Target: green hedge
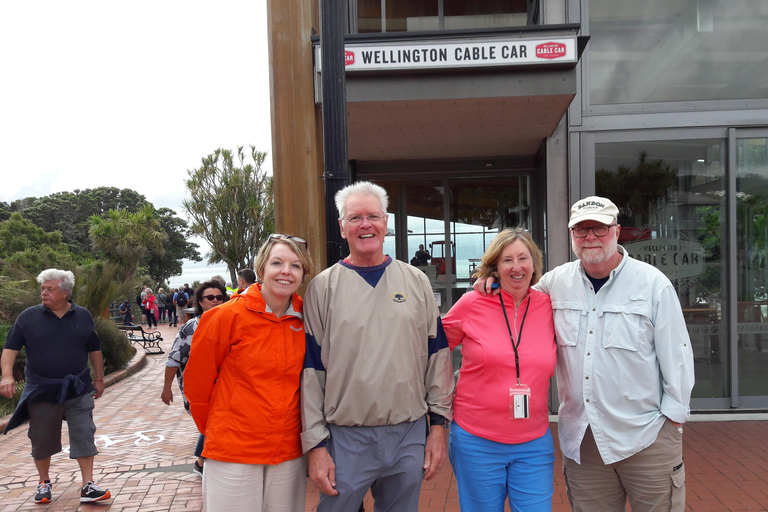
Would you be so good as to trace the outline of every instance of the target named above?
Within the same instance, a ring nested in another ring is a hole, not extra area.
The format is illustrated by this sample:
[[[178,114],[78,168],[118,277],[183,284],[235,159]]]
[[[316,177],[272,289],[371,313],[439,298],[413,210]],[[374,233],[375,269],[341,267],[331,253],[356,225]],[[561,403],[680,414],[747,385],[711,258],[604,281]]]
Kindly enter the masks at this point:
[[[95,320],[96,330],[101,342],[101,347],[104,360],[104,373],[105,375],[124,368],[137,352],[128,340],[123,332],[119,330],[112,320],[98,317]]]

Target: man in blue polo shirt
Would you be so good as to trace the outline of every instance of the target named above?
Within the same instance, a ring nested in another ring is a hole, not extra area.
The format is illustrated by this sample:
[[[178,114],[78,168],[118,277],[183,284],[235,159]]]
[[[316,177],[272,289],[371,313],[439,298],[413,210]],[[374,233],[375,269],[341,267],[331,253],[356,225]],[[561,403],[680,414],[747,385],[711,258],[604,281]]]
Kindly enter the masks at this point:
[[[83,480],[80,502],[102,501],[111,497],[109,491],[101,488],[93,482],[93,460],[98,452],[94,443],[95,425],[92,418],[95,398],[99,398],[104,390],[102,353],[91,313],[70,300],[75,282],[73,272],[48,268],[36,278],[41,285],[41,305],[31,307],[22,312],[8,333],[0,361],[2,376],[0,383],[0,395],[12,398],[16,387],[12,370],[13,364],[21,348],[26,348],[25,389],[4,434],[29,419],[30,425],[28,434],[32,445],[32,455],[39,474],[39,482],[34,503],[49,503],[52,499],[52,486],[49,474],[51,456],[61,451],[61,425],[65,418],[68,424],[70,444],[70,457],[78,460]],[[90,376],[89,359],[93,367],[95,379]]]

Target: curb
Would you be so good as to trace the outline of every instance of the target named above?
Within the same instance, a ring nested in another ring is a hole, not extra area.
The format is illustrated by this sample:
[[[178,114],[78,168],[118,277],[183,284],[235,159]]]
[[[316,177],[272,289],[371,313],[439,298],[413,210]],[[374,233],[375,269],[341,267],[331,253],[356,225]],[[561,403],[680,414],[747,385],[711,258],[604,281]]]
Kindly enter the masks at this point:
[[[136,353],[129,363],[127,364],[125,368],[111,373],[104,377],[104,383],[105,389],[110,386],[134,374],[143,369],[146,364],[146,360],[147,356],[145,350],[136,350]],[[13,414],[0,418],[0,434],[4,431]]]

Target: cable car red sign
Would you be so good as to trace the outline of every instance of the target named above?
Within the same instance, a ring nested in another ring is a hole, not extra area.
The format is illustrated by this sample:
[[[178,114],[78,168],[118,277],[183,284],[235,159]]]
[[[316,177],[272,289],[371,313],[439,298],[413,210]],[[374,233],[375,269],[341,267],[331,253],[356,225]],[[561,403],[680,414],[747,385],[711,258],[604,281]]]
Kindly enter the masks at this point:
[[[545,43],[537,45],[535,51],[536,49],[536,56],[540,58],[553,59],[565,56],[566,54],[566,45],[562,43],[550,42]]]

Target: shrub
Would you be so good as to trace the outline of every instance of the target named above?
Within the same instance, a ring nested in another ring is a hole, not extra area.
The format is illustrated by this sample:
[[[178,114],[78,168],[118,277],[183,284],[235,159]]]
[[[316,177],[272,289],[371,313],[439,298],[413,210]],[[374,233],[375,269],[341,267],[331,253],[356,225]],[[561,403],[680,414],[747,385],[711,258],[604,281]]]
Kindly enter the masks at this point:
[[[25,383],[17,383],[16,388],[16,392],[12,398],[7,398],[3,396],[0,396],[0,418],[9,414],[13,413],[24,389]]]
[[[102,352],[104,360],[104,373],[105,375],[124,368],[134,355],[136,351],[130,343],[122,331],[117,328],[113,321],[99,317],[94,318],[97,333],[100,339]]]
[[[26,355],[25,354],[25,349],[23,346],[17,355],[13,367],[13,376],[17,383],[24,381],[24,371]],[[4,348],[5,341],[11,325],[0,320],[0,353]]]
[[[40,304],[40,291],[38,285],[29,280],[15,280],[5,277],[0,277],[0,320],[11,325],[22,312],[29,307]]]
[[[17,383],[17,390],[12,398],[0,397],[0,418],[13,412],[24,388],[24,383]],[[0,352],[4,347],[4,343],[8,332],[11,326],[0,321]],[[19,380],[19,375],[16,375],[16,363],[14,366],[14,376],[18,382]],[[23,355],[20,353],[17,357],[17,364],[21,357],[23,363]],[[23,372],[20,377],[23,379]]]

